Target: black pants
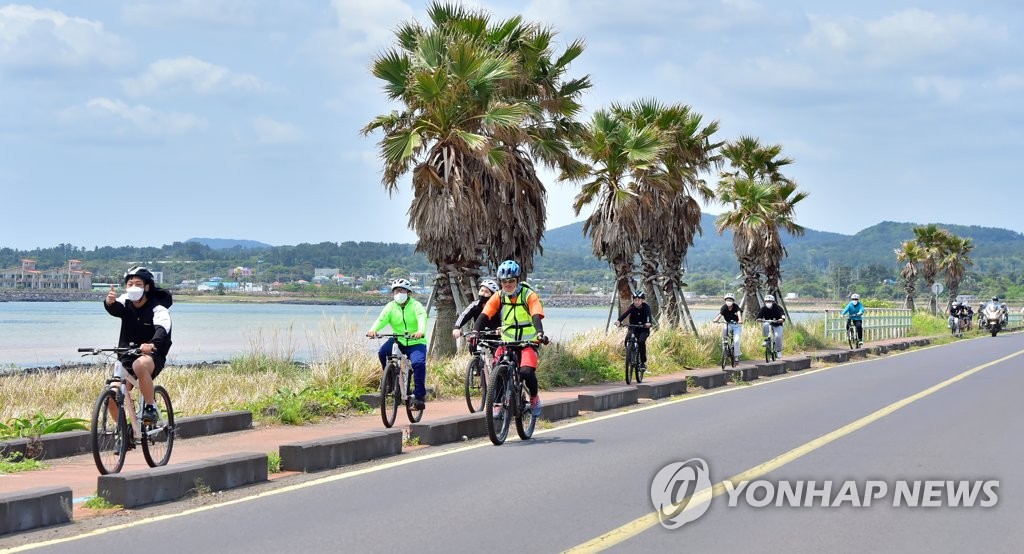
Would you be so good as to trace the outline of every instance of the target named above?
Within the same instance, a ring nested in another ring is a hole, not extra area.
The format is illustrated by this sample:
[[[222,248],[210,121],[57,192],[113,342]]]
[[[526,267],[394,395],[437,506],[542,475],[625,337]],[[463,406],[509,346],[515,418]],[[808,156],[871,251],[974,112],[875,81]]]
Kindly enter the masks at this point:
[[[647,356],[646,341],[650,334],[650,330],[646,328],[642,329],[631,329],[630,333],[636,336],[638,344],[640,363],[646,366],[647,360]],[[628,340],[629,336],[628,332],[626,339]]]
[[[857,338],[859,342],[863,342],[863,333],[862,320],[855,320],[849,319],[847,323],[847,329],[852,322],[856,330]]]

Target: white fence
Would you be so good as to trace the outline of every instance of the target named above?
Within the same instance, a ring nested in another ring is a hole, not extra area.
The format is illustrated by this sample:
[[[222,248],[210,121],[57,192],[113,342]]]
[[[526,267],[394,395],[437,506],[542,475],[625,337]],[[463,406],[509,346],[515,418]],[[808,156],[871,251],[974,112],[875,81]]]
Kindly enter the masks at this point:
[[[893,338],[906,337],[911,328],[912,318],[912,311],[907,309],[873,308],[866,308],[862,324],[864,342]],[[847,317],[840,315],[843,310],[825,310],[825,336],[827,340],[844,341],[846,334],[846,323]]]

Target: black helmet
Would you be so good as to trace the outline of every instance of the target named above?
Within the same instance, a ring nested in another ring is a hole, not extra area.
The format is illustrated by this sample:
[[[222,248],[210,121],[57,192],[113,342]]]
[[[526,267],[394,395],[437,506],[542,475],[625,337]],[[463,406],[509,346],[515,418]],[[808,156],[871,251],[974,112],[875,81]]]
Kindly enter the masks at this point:
[[[632,296],[635,300],[637,298],[644,299],[645,299],[645,292],[641,290],[637,290],[633,292]]]
[[[126,283],[131,277],[139,277],[147,284],[154,286],[155,284],[155,280],[153,275],[146,267],[140,266],[135,266],[128,270],[124,275],[123,281]]]
[[[992,299],[993,302],[998,302],[999,300],[1000,299],[996,296],[993,296]]]

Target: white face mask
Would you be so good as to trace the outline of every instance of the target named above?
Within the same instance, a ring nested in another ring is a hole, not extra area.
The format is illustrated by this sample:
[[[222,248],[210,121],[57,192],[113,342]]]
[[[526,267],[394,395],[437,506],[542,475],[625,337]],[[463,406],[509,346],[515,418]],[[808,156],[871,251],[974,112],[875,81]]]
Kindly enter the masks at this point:
[[[126,290],[127,297],[133,302],[138,301],[143,297],[145,291],[143,287],[133,286],[135,287],[128,287]]]
[[[854,305],[856,305],[860,302],[857,300],[852,300],[852,304]]]
[[[731,306],[735,303],[731,300],[726,300],[725,303],[727,306]]]
[[[397,303],[401,304],[404,304],[408,299],[408,294],[403,292],[399,292],[394,294],[394,299]]]
[[[772,302],[766,302],[765,305],[769,308],[773,307],[774,303]]]

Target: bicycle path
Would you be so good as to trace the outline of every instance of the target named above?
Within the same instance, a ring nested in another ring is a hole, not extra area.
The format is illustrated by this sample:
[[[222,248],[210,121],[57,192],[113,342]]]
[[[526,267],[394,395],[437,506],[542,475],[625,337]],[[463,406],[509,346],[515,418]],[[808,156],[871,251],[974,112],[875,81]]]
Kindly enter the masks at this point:
[[[343,416],[319,423],[298,426],[278,425],[256,425],[252,429],[175,441],[170,463],[174,464],[242,452],[276,452],[282,444],[330,438],[384,428],[379,412],[375,410],[371,414]],[[91,453],[47,461],[47,469],[0,475],[0,495],[41,487],[71,487],[74,499],[74,519],[90,516],[95,511],[82,507],[83,502],[96,494],[98,473]],[[626,386],[624,380],[597,384],[541,390],[542,401],[576,399],[578,395]],[[452,416],[469,414],[464,397],[430,401],[421,422],[426,422]],[[128,452],[122,472],[148,468],[140,448]],[[674,373],[647,377],[644,382],[654,383],[682,379],[693,375],[693,370],[682,370]],[[410,425],[404,411],[400,408],[394,428],[403,429],[407,436]],[[871,346],[892,343],[906,342],[908,338],[873,342]],[[296,472],[283,472],[270,475],[271,480],[294,475]],[[750,366],[760,361],[746,357],[737,364]],[[404,445],[403,452],[429,447]],[[781,359],[802,358],[805,354],[798,354]],[[693,369],[720,369],[714,367]]]

